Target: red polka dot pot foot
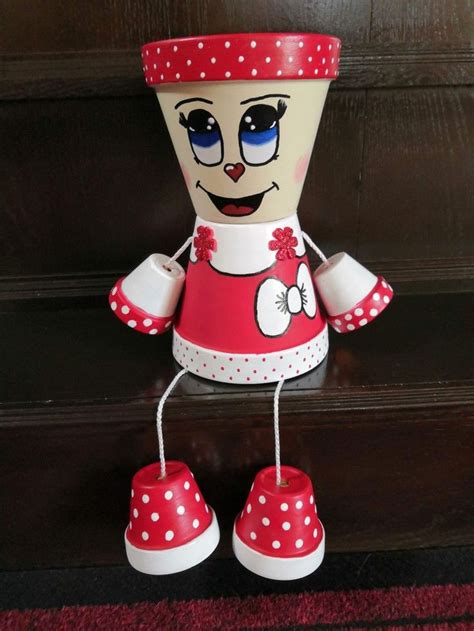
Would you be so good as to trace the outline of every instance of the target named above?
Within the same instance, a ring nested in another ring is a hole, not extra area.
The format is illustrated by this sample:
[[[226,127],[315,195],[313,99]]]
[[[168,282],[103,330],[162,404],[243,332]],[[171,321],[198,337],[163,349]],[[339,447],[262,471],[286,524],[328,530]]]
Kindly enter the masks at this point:
[[[119,319],[133,329],[142,333],[151,335],[155,335],[164,333],[171,328],[175,316],[161,317],[154,316],[136,306],[127,298],[122,289],[122,284],[123,278],[121,278],[112,289],[109,294],[109,304],[112,310]]]
[[[166,477],[161,477],[161,463],[151,464],[139,470],[135,475],[132,481],[130,512],[130,520],[125,533],[125,543],[127,556],[130,563],[136,570],[149,574],[159,575],[175,573],[193,567],[209,556],[215,549],[219,541],[219,526],[213,510],[207,505],[191,472],[184,463],[176,461],[167,461],[166,466]]]
[[[390,303],[393,297],[393,289],[385,280],[382,276],[379,276],[376,284],[370,293],[350,310],[334,316],[327,316],[328,323],[339,333],[348,333],[361,328],[376,319],[386,308]]]
[[[258,473],[253,484],[243,510],[235,522],[233,537],[233,548],[237,558],[247,569],[261,576],[277,580],[291,580],[301,578],[311,573],[318,568],[324,557],[325,536],[323,527],[318,517],[313,488],[310,478],[303,472],[293,467],[281,466],[282,485],[276,485],[276,468],[272,466],[264,469]]]

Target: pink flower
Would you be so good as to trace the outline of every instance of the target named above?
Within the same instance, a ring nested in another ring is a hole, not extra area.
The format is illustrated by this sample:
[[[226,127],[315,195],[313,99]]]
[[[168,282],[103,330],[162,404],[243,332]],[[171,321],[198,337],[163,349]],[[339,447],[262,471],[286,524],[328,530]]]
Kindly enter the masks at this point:
[[[289,227],[284,227],[283,229],[277,228],[272,234],[275,239],[269,242],[269,249],[273,251],[277,250],[276,257],[280,261],[294,258],[296,254],[295,248],[298,244],[298,239],[293,236],[293,229]]]
[[[199,226],[197,229],[197,236],[194,237],[193,244],[196,251],[196,258],[200,261],[210,261],[212,257],[211,251],[216,251],[217,247],[216,241],[213,237],[213,231],[211,228],[204,226]]]

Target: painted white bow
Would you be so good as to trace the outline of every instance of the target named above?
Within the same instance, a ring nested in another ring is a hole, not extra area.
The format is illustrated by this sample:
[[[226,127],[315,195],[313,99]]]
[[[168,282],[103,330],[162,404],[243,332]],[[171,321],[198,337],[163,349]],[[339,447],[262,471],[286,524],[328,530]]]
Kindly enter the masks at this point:
[[[310,319],[316,315],[316,299],[312,280],[309,269],[305,263],[300,263],[297,273],[296,284],[289,286],[276,278],[268,278],[261,284],[257,292],[256,307],[256,318],[259,329],[266,337],[275,337],[283,335],[289,327],[293,315],[297,315],[303,311]]]

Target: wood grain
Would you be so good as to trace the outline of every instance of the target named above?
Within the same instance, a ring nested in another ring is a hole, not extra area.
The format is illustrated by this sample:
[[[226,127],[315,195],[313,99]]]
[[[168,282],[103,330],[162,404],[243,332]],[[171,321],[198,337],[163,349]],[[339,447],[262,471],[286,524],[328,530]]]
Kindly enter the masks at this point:
[[[330,551],[375,550],[470,544],[474,542],[473,488],[474,388],[472,354],[465,337],[474,304],[473,294],[398,298],[380,320],[352,336],[332,336],[330,358],[315,372],[286,384],[281,398],[281,432],[283,460],[305,469],[315,481],[320,512],[328,532]],[[151,339],[124,328],[103,305],[103,309],[46,310],[0,316],[5,371],[0,418],[0,503],[9,507],[1,524],[1,566],[7,569],[124,563],[122,534],[127,520],[129,482],[136,469],[156,459],[155,402],[178,369],[170,358],[169,337]],[[217,511],[224,532],[220,556],[230,556],[230,531],[235,514],[241,509],[255,472],[273,461],[272,412],[272,387],[241,387],[213,384],[188,375],[182,380],[165,408],[165,427],[168,457],[184,459],[195,472],[206,498]]]
[[[474,216],[472,212],[474,160],[472,149],[474,141],[474,93],[468,88],[376,91],[368,92],[363,174],[360,211],[359,256],[370,259],[397,258],[409,259],[471,256],[474,252]],[[370,233],[370,240],[364,237]]]

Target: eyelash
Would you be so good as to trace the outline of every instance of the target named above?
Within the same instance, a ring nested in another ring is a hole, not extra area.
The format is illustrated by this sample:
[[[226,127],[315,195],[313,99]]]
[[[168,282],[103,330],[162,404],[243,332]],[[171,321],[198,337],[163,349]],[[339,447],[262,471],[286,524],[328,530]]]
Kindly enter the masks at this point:
[[[277,107],[277,117],[279,121],[282,118],[285,113],[287,109],[287,105],[284,101],[280,99],[278,102]],[[182,112],[180,112],[179,117],[179,124],[181,125],[186,129],[190,128],[189,127],[189,123],[185,116]]]

